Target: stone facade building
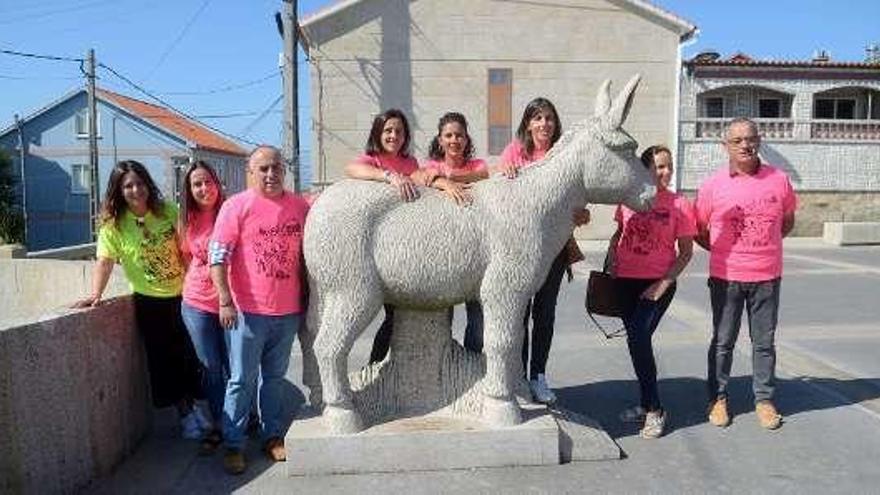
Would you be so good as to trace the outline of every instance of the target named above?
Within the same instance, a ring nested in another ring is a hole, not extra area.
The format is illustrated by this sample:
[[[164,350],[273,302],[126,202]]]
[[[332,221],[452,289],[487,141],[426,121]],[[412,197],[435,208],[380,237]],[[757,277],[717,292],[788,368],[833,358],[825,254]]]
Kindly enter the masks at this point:
[[[596,92],[603,80],[611,78],[616,92],[635,72],[643,75],[626,127],[643,146],[658,143],[676,145],[678,77],[681,64],[680,45],[694,34],[697,27],[642,0],[563,0],[516,2],[492,0],[342,0],[302,20],[303,41],[309,58],[313,128],[312,179],[318,186],[340,179],[344,165],[363,150],[373,116],[394,106],[408,114],[413,132],[413,151],[420,160],[425,157],[439,117],[447,111],[460,111],[467,117],[477,155],[493,163],[514,134],[525,105],[534,97],[545,96],[555,103],[565,126],[592,115]],[[612,224],[610,207],[594,210],[593,235],[608,235]]]
[[[801,201],[795,235],[821,235],[823,221],[880,221],[880,63],[836,62],[821,53],[811,61],[760,61],[739,53],[725,60],[713,53],[703,53],[684,63],[682,72],[679,151],[676,183],[680,190],[693,192],[705,177],[727,160],[720,142],[726,122],[735,117],[750,117],[756,121],[763,139],[761,153],[766,162],[779,166],[788,173]]]

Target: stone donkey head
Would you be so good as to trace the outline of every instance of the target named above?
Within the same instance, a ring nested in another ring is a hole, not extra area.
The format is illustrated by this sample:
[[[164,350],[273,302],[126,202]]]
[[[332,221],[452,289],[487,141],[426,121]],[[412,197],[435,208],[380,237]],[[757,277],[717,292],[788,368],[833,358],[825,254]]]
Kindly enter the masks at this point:
[[[324,405],[323,418],[334,433],[353,433],[366,427],[352,394],[346,362],[352,345],[385,303],[395,306],[398,311],[440,311],[464,301],[479,300],[484,310],[484,349],[486,369],[482,382],[481,414],[486,423],[508,426],[522,421],[513,393],[521,376],[520,351],[523,330],[522,317],[529,299],[537,291],[573,229],[572,211],[592,203],[625,204],[638,209],[648,208],[654,190],[652,178],[635,154],[636,142],[622,130],[639,77],[634,77],[613,102],[609,95],[609,82],[600,91],[595,116],[569,129],[543,160],[523,170],[515,180],[497,176],[473,186],[473,203],[465,209],[431,189],[414,202],[403,202],[392,188],[376,182],[348,180],[334,184],[315,202],[307,219],[304,236],[304,253],[309,273],[311,294],[307,330],[300,334],[304,361],[303,382],[310,388],[312,405]],[[394,332],[419,331],[411,328],[394,328]]]

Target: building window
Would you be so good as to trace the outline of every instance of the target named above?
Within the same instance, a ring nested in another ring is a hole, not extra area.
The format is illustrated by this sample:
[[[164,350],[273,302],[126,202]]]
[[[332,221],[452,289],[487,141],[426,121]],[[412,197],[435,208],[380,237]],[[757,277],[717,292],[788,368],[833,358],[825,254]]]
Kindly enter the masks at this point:
[[[705,110],[705,117],[710,118],[724,118],[724,101],[723,97],[711,97],[704,100]]]
[[[851,120],[855,118],[855,99],[827,98],[818,98],[815,100],[814,113],[814,119],[846,119]]]
[[[88,138],[89,131],[88,126],[88,111],[84,109],[76,113],[74,118],[75,132],[77,138],[85,139]],[[100,113],[98,112],[97,126],[96,129],[97,137],[101,136],[100,127]]]
[[[71,167],[71,194],[89,194],[91,189],[91,178],[89,165],[83,164],[73,164]]]
[[[759,98],[759,111],[758,118],[781,118],[781,100],[777,98]]]
[[[512,92],[512,69],[500,68],[488,69],[488,100],[487,105],[488,155],[499,155],[510,141],[512,134],[511,122],[512,116],[511,108]]]

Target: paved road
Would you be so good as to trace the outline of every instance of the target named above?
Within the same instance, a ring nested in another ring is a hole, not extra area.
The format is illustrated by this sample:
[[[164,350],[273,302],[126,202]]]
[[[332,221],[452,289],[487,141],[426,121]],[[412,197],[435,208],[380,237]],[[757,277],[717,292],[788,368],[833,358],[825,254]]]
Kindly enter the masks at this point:
[[[477,493],[865,493],[880,492],[880,330],[880,247],[830,248],[815,240],[794,239],[786,244],[781,316],[778,334],[779,387],[776,402],[786,418],[784,428],[771,433],[758,427],[751,403],[747,331],[742,331],[730,389],[734,422],[727,430],[714,427],[705,422],[704,375],[710,316],[706,284],[707,258],[700,250],[680,283],[679,291],[655,338],[659,360],[661,396],[671,416],[669,434],[655,441],[640,440],[636,426],[620,424],[617,413],[637,400],[637,389],[623,340],[605,340],[586,320],[582,310],[586,271],[600,264],[602,246],[586,243],[588,259],[579,265],[574,283],[564,285],[559,307],[557,331],[547,372],[563,406],[598,419],[626,454],[620,461],[584,462],[548,467],[479,469],[437,472],[286,478],[282,465],[269,466],[252,445],[250,470],[241,478],[224,475],[218,458],[196,458],[194,444],[172,438],[170,414],[159,414],[154,434],[113,476],[98,483],[90,491],[96,493]],[[301,402],[298,352],[293,359],[289,399],[291,409]],[[356,344],[351,360],[352,366],[366,362],[372,330]]]

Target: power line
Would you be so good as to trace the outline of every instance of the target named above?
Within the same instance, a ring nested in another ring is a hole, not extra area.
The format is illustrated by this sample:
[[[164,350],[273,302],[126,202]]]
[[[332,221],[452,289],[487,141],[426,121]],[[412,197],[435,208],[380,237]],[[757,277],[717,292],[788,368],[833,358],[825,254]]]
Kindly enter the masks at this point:
[[[78,5],[72,7],[64,8],[50,7],[50,10],[38,13],[28,14],[22,16],[9,18],[0,21],[0,25],[18,23],[22,21],[49,17],[70,12],[77,12],[109,3],[114,3],[118,0],[100,0]]]
[[[265,118],[274,108],[277,104],[283,100],[284,96],[283,94],[277,97],[263,112],[243,129],[241,133],[245,135],[249,135],[253,128]]]
[[[40,54],[21,52],[12,50],[0,49],[0,53],[8,55],[30,58],[50,60],[61,61],[66,61],[82,63],[86,60],[82,58],[75,58]]]
[[[201,6],[187,22],[179,34],[166,49],[162,54],[156,64],[153,66],[143,80],[148,80],[164,62],[173,49],[175,48],[184,37],[190,28],[206,8],[211,1],[212,0],[204,0]]]
[[[106,70],[136,90],[144,95],[176,113],[191,120],[196,121],[197,119],[193,116],[176,108],[172,105],[157,96],[156,96],[128,78],[124,76],[112,68],[103,63],[99,63],[98,66]],[[223,131],[204,122],[199,122],[203,126],[226,137],[256,146],[260,144],[246,138]]]
[[[162,94],[169,95],[189,96],[202,95],[209,95],[231,91],[248,87],[255,85],[280,76],[280,71],[274,70],[273,72],[262,77],[254,80],[222,87],[203,91],[180,91],[162,92]]]

